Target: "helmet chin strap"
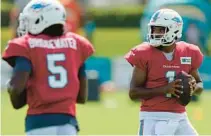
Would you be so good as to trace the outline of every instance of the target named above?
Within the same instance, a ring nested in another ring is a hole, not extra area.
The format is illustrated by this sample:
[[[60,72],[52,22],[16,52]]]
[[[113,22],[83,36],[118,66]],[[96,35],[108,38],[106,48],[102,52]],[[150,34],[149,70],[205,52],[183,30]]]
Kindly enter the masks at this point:
[[[170,46],[174,43],[175,43],[176,40],[175,39],[170,42],[164,43],[163,42],[162,46]]]
[[[161,50],[165,47],[170,46],[174,44],[176,40],[175,39],[171,42],[167,42],[169,43],[162,44],[156,47],[157,49]]]
[[[163,43],[156,45],[154,45],[154,47],[158,47],[163,46],[163,47],[170,46],[174,43],[175,43],[176,40],[175,39],[170,42]]]

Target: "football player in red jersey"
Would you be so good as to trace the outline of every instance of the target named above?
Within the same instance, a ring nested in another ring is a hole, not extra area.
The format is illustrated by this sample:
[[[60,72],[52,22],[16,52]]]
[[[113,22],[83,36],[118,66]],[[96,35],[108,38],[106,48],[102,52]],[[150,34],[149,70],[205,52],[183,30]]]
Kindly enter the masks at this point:
[[[140,129],[139,134],[142,135],[197,135],[197,133],[190,123],[187,116],[185,107],[179,104],[175,97],[179,97],[181,92],[177,89],[183,87],[180,85],[181,79],[175,80],[176,75],[181,71],[184,71],[192,76],[192,80],[189,82],[190,86],[191,92],[195,94],[201,94],[203,87],[202,80],[200,77],[198,70],[203,60],[203,55],[198,47],[198,46],[181,41],[177,41],[182,35],[183,22],[181,16],[176,11],[169,9],[161,9],[154,13],[148,25],[149,26],[148,41],[141,44],[132,49],[129,53],[126,54],[125,58],[134,68],[130,85],[129,97],[133,100],[141,100],[142,104],[140,110]]]
[[[20,37],[13,39],[8,42],[8,45],[3,54],[3,59],[9,63],[14,69],[11,79],[8,83],[8,90],[12,104],[15,109],[19,109],[28,103],[28,108],[25,123],[25,130],[27,135],[76,135],[78,130],[78,126],[76,118],[76,103],[85,103],[87,94],[85,70],[85,66],[84,64],[86,59],[93,54],[94,50],[90,42],[84,38],[76,34],[70,32],[64,33],[63,27],[65,23],[66,15],[64,7],[56,0],[33,0],[28,3],[19,17],[19,22],[18,33]]]

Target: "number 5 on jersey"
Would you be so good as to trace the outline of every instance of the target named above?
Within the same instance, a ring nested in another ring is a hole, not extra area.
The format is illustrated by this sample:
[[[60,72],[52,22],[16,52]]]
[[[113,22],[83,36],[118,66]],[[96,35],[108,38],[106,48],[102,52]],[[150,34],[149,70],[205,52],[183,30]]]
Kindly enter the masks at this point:
[[[66,58],[64,54],[60,53],[62,54],[48,54],[47,57],[47,63],[48,71],[52,74],[48,76],[48,83],[51,88],[64,88],[67,84],[68,82],[67,71],[64,67],[60,65],[56,65],[56,61],[57,62],[65,61]],[[56,78],[56,75],[59,75],[59,79]]]

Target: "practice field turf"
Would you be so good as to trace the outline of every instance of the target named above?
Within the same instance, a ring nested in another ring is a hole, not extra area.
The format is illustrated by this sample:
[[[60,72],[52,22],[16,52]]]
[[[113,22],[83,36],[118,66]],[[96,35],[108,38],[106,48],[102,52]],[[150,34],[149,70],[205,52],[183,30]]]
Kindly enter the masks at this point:
[[[88,135],[97,134],[102,135],[117,134],[121,135],[126,134],[131,135],[136,134],[138,129],[139,103],[134,103],[130,101],[128,97],[126,92],[103,92],[100,102],[89,102],[85,105],[78,105],[78,117],[81,129],[80,134],[90,134]],[[26,108],[17,111],[12,108],[10,103],[6,91],[2,95],[2,101],[1,108],[2,119],[1,123],[2,127],[2,134],[6,135],[7,134],[11,135],[14,134],[24,134],[24,120]],[[191,103],[188,107],[188,114],[191,121],[194,126],[200,134],[211,134],[210,124],[211,120],[211,110],[210,106],[211,102],[211,93],[206,92],[202,95],[200,103]]]

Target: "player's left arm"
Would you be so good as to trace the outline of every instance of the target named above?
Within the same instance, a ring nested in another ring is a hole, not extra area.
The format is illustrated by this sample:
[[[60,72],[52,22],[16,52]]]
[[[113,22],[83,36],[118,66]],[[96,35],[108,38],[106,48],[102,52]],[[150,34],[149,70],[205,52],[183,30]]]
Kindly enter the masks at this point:
[[[87,59],[93,54],[95,50],[94,50],[93,46],[86,38],[79,36],[78,39],[80,46],[80,53],[81,59],[83,63],[79,70],[78,77],[80,82],[80,86],[78,95],[77,99],[77,103],[84,104],[86,102],[88,93],[87,84],[87,80],[85,70],[85,63],[86,59]]]
[[[13,69],[13,73],[11,78],[7,84],[7,88],[10,98],[12,105],[15,109],[19,109],[26,105],[27,98],[26,93],[27,93],[25,89],[27,81],[28,81],[30,75],[31,69],[31,64],[29,60],[23,57],[16,57],[15,60],[15,65]]]
[[[200,95],[202,93],[203,89],[203,83],[198,70],[201,65],[203,61],[203,55],[198,46],[194,45],[192,45],[191,47],[190,45],[192,52],[192,65],[191,63],[192,68],[190,72],[190,74],[192,77],[192,79],[190,83],[189,82],[191,89],[191,95],[196,94],[196,95]]]
[[[80,84],[79,90],[77,98],[77,103],[82,104],[84,104],[86,102],[87,98],[88,91],[87,88],[87,80],[85,70],[85,64],[84,64],[80,67],[79,71],[78,76]]]
[[[190,83],[190,85],[192,92],[191,90],[192,94],[191,92],[192,96],[193,94],[200,95],[203,91],[203,83],[199,73],[198,69],[194,70],[193,69],[190,73],[191,76],[193,77]]]

